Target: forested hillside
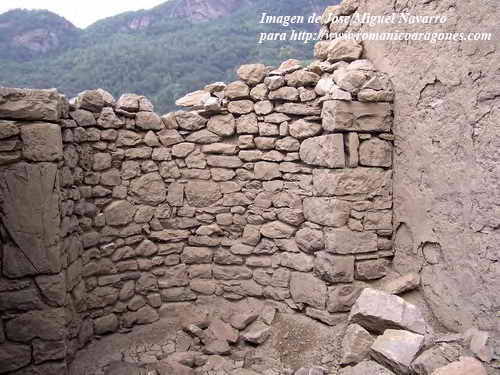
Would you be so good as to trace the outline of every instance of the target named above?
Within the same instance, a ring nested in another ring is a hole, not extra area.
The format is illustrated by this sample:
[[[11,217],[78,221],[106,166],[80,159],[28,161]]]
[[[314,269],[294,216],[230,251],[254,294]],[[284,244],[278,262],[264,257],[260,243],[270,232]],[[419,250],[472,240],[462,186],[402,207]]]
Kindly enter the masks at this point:
[[[233,80],[236,66],[244,63],[257,62],[274,65],[287,58],[309,59],[312,55],[313,43],[275,41],[257,44],[261,32],[275,32],[307,29],[317,31],[318,25],[304,24],[285,27],[276,24],[268,25],[259,23],[262,12],[279,15],[302,15],[321,14],[325,7],[332,4],[333,0],[306,0],[302,1],[284,0],[208,0],[193,2],[189,0],[172,0],[150,10],[126,13],[100,21],[84,30],[77,29],[64,19],[45,11],[13,11],[0,15],[0,28],[9,30],[9,34],[0,38],[0,85],[7,86],[42,88],[56,87],[70,98],[85,89],[101,87],[116,95],[126,92],[134,92],[148,96],[154,101],[158,111],[172,110],[175,99],[210,82]],[[36,29],[39,36],[31,39],[25,36]],[[14,40],[24,39],[32,44],[13,44]],[[45,34],[58,42],[51,44],[44,39]]]

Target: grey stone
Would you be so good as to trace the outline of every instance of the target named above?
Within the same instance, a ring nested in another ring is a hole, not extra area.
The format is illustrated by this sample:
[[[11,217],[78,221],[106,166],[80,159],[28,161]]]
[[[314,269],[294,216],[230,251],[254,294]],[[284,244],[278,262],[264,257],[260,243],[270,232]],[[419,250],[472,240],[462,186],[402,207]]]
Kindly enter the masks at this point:
[[[387,265],[387,261],[383,259],[371,259],[373,260],[368,260],[357,262],[356,267],[356,279],[366,281],[379,279],[384,277],[387,273],[386,267]]]
[[[189,142],[192,142],[200,144],[209,144],[219,142],[223,139],[222,138],[216,134],[211,132],[207,129],[203,129],[192,133],[185,139]]]
[[[330,229],[325,232],[325,249],[330,252],[343,255],[364,253],[377,251],[377,235],[373,232],[356,232],[343,228],[338,229]]]
[[[330,135],[320,136],[304,140],[301,145],[299,153],[301,160],[308,164],[332,168],[344,168],[346,164],[345,158],[343,138],[341,134],[332,134]]]
[[[390,132],[392,127],[392,112],[391,105],[387,103],[370,103],[352,102],[340,100],[330,100],[323,104],[322,116],[323,120],[322,127],[327,131],[343,131]]]
[[[435,375],[487,375],[487,371],[479,361],[471,357],[461,357],[459,361],[454,362],[446,366],[440,368],[436,370],[431,374]]]
[[[364,361],[360,363],[353,367],[346,367],[341,370],[340,375],[394,375],[394,373],[382,366],[375,362],[370,360],[371,361]]]
[[[250,343],[259,345],[262,344],[268,340],[271,334],[271,330],[269,326],[264,323],[260,321],[256,321],[249,326],[241,335],[242,339]]]
[[[36,277],[35,281],[43,296],[52,303],[58,306],[63,306],[65,302],[66,298],[66,285],[64,277],[64,274],[61,273],[57,275],[43,275]]]
[[[80,109],[70,112],[70,115],[73,120],[74,119],[79,126],[84,127],[96,125],[96,120],[92,112],[87,111],[82,109]]]
[[[312,270],[314,265],[314,257],[301,253],[289,253],[285,252],[281,254],[280,263],[282,266],[303,272],[308,272]]]
[[[488,332],[479,330],[475,328],[470,328],[465,332],[464,336],[464,340],[469,343],[469,347],[471,352],[478,358],[482,361],[487,363],[492,361],[494,355],[494,351],[492,346],[490,345],[490,341],[492,341]]]
[[[60,340],[65,338],[66,332],[66,320],[64,308],[58,308],[49,310],[28,312],[18,316],[10,320],[6,323],[5,332],[7,337],[11,340],[24,343],[29,342],[35,338],[39,338],[45,340]]]
[[[261,161],[263,162],[256,162],[254,168],[255,178],[259,180],[263,180],[267,181],[281,177],[281,172],[280,172],[277,164],[276,163]]]
[[[415,289],[419,287],[420,283],[420,276],[416,273],[409,273],[392,280],[386,282],[383,286],[383,290],[389,293],[394,294],[399,294],[407,292]]]
[[[350,62],[359,59],[362,53],[363,49],[362,45],[358,42],[353,40],[343,39],[335,39],[328,44],[327,55],[328,62],[346,61]]]
[[[236,81],[227,85],[224,91],[225,96],[231,99],[239,99],[248,97],[250,93],[250,90],[248,86],[244,82],[240,81]]]
[[[165,128],[165,126],[160,117],[156,113],[152,112],[146,112],[142,111],[137,113],[136,118],[136,126],[141,129],[146,130],[161,130]]]
[[[278,112],[290,115],[305,116],[316,116],[320,115],[321,111],[318,107],[311,106],[307,104],[295,103],[283,103],[275,106],[275,111]]]
[[[303,205],[304,215],[307,220],[319,224],[327,226],[338,227],[344,226],[348,220],[350,212],[350,205],[348,202],[336,199],[328,198],[304,198]],[[329,245],[327,242],[327,249]]]
[[[278,89],[270,92],[269,95],[269,99],[272,100],[295,101],[299,101],[299,93],[297,89],[293,87],[282,87]]]
[[[148,173],[132,181],[129,191],[138,198],[140,202],[146,204],[157,205],[165,201],[167,191],[166,186],[161,176],[157,173]]]
[[[184,96],[176,100],[175,105],[183,107],[202,107],[207,100],[211,97],[209,92],[203,90],[199,90],[187,94]]]
[[[38,310],[43,309],[45,305],[39,295],[35,287],[31,287],[26,289],[0,292],[0,311],[13,311],[17,310],[22,311]],[[65,294],[65,287],[64,292]]]
[[[314,264],[314,272],[317,277],[329,283],[352,282],[354,279],[354,257],[350,256],[335,256],[324,251],[316,253]]]
[[[395,373],[403,375],[410,374],[412,373],[411,364],[422,347],[424,342],[424,336],[407,331],[402,330],[386,329],[383,334],[376,339],[371,348],[371,356],[380,363],[382,363],[394,370]]]
[[[348,312],[351,308],[361,293],[362,289],[354,285],[340,285],[329,288],[329,292],[327,306],[327,310],[330,312]]]
[[[295,303],[304,303],[312,307],[322,310],[324,310],[326,305],[327,289],[325,283],[310,274],[297,272],[293,272],[290,281],[290,293]]]
[[[43,123],[31,123],[20,127],[23,144],[23,155],[26,159],[39,162],[42,161],[51,161],[62,160],[63,154],[61,128],[57,124]]]
[[[234,116],[230,114],[224,115],[219,115],[211,117],[208,121],[207,128],[210,131],[222,137],[227,137],[232,135],[235,133],[236,123]]]
[[[185,193],[187,201],[191,206],[196,207],[206,207],[210,206],[218,201],[222,196],[219,184],[213,182],[207,181],[197,180],[199,181],[190,181],[186,184],[185,189]]]
[[[365,166],[382,167],[392,167],[392,146],[389,142],[382,140],[378,138],[372,138],[372,139],[362,142],[359,148],[359,160],[360,164]]]
[[[353,324],[348,326],[342,342],[342,364],[355,364],[360,362],[366,358],[375,339],[362,327],[356,324]]]
[[[246,82],[251,85],[255,85],[262,82],[266,76],[267,72],[266,66],[262,64],[246,64],[248,65],[243,65],[238,68],[237,73],[238,77],[242,80]]]
[[[19,134],[20,133],[19,126],[13,121],[4,121],[0,120],[0,139],[4,139],[12,137]]]
[[[173,146],[172,149],[172,155],[176,157],[183,158],[189,155],[195,148],[195,144],[193,143],[183,142],[185,143],[180,143]]]
[[[295,239],[298,247],[302,250],[308,253],[313,253],[320,250],[324,249],[324,240],[322,231],[309,228],[305,227],[296,232]]]
[[[381,333],[390,328],[407,330],[421,334],[425,334],[426,330],[426,324],[421,312],[417,307],[405,301],[401,298],[384,292],[369,288],[365,288],[357,300],[352,309],[349,318],[349,322],[356,323],[373,332]]]
[[[0,87],[0,118],[5,119],[13,119],[37,121],[49,121],[58,122],[61,116],[63,109],[63,101],[61,96],[55,89],[47,90],[36,90],[12,88]]]
[[[19,163],[0,171],[0,197],[3,202],[3,222],[15,244],[5,244],[3,252],[3,273],[9,277],[19,277],[44,273],[56,273],[60,271],[61,266],[59,236],[59,229],[60,225],[58,180],[57,169],[56,165],[47,163],[28,164],[24,163]]]
[[[380,191],[386,184],[390,184],[390,178],[391,174],[379,168],[364,168],[360,167],[358,168],[337,170],[313,169],[313,184],[316,194],[322,196],[336,196],[356,194],[367,194]]]
[[[63,340],[55,341],[45,341],[36,339],[33,343],[33,358],[35,364],[39,364],[47,361],[64,359],[66,357],[66,353],[67,349],[66,344]]]
[[[228,111],[232,113],[240,115],[247,114],[253,111],[254,105],[254,103],[250,100],[236,100],[238,101],[233,101],[229,102],[228,107]]]
[[[164,129],[157,134],[161,144],[167,147],[170,146],[183,142],[183,138],[176,129]]]
[[[291,136],[299,139],[303,139],[312,137],[317,135],[323,130],[320,124],[299,119],[289,124],[289,132]]]
[[[295,227],[289,225],[279,221],[273,221],[262,225],[260,230],[262,235],[266,237],[275,239],[284,238],[288,238],[292,237],[296,230]]]
[[[121,127],[125,124],[124,123],[115,113],[112,108],[107,107],[103,109],[98,119],[97,120],[97,125],[105,129],[116,129]]]
[[[429,375],[439,368],[443,367],[459,359],[460,350],[458,350],[456,345],[454,346],[445,343],[441,343],[421,353],[412,363],[412,368],[418,375]]]
[[[28,345],[23,345],[11,343],[5,343],[0,346],[0,364],[1,372],[5,373],[14,371],[26,366],[31,362],[31,347]]]

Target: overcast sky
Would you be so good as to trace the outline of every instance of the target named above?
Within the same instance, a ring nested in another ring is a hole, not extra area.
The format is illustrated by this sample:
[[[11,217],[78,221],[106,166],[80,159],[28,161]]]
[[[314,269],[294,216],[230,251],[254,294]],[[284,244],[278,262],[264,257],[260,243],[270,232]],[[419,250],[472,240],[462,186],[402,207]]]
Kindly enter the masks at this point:
[[[100,19],[108,17],[127,11],[143,9],[148,9],[167,1],[165,0],[85,0],[81,1],[69,0],[0,0],[0,14],[12,9],[18,8],[35,9],[47,9],[64,17],[78,27],[84,28]]]

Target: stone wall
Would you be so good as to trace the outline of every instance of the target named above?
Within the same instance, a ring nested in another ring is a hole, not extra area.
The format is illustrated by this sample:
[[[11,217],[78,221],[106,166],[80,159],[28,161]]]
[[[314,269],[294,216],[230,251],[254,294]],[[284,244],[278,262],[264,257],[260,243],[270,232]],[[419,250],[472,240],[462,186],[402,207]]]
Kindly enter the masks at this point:
[[[178,100],[178,105],[193,108],[160,116],[154,113],[152,104],[142,96],[125,94],[116,101],[104,90],[87,91],[68,103],[54,91],[1,90],[0,95],[0,151],[2,240],[1,317],[0,373],[38,371],[45,373],[63,373],[66,362],[93,337],[121,331],[158,320],[162,305],[193,300],[214,294],[232,301],[253,297],[270,300],[330,325],[346,320],[348,311],[366,284],[384,277],[392,253],[392,87],[386,75],[378,72],[369,61],[361,59],[362,45],[346,41],[328,49],[317,48],[319,60],[304,68],[296,60],[285,61],[277,70],[260,64],[242,66],[238,71],[239,81],[227,85],[218,82]]]
[[[403,12],[422,17],[439,15],[446,18],[445,24],[348,25],[324,24],[332,31],[343,31],[339,26],[350,31],[387,32],[489,32],[494,37],[489,41],[431,42],[364,41],[364,54],[378,69],[387,73],[391,78],[396,96],[394,107],[395,124],[394,183],[395,269],[400,272],[416,272],[421,274],[423,296],[437,318],[446,328],[459,332],[474,326],[500,334],[500,296],[497,289],[500,284],[499,217],[498,208],[500,204],[498,151],[500,143],[500,73],[497,62],[500,57],[498,38],[500,27],[496,21],[500,16],[499,2],[494,0],[474,1],[445,0],[441,1],[344,0],[341,8],[329,7],[330,13],[382,15]]]

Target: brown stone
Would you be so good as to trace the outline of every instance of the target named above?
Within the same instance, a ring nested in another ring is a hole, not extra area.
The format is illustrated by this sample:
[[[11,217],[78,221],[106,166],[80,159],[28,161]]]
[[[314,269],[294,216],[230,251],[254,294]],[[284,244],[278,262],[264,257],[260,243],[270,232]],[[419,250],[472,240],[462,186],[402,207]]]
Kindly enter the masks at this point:
[[[31,123],[20,127],[23,144],[23,155],[26,159],[39,162],[42,161],[52,161],[61,160],[63,155],[61,129],[59,125],[47,123]]]

